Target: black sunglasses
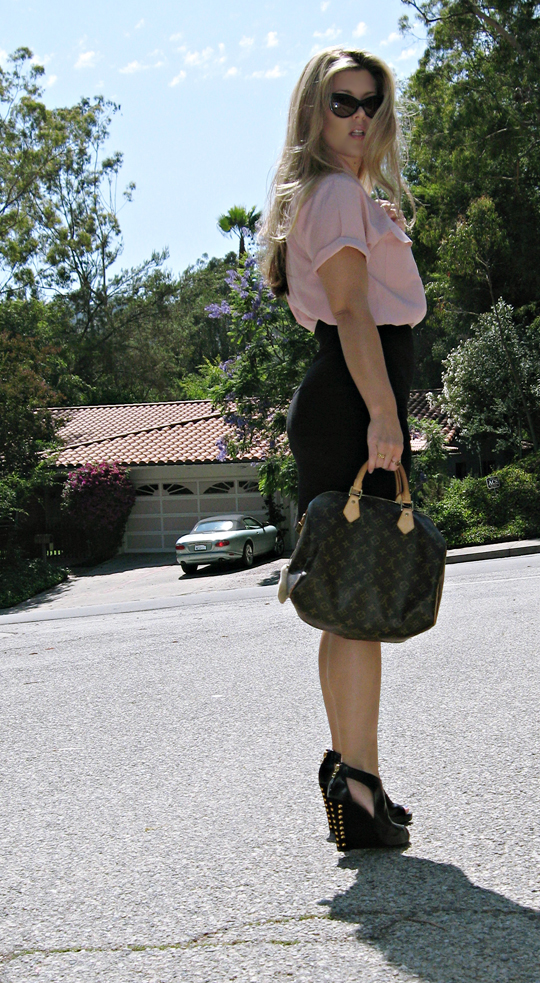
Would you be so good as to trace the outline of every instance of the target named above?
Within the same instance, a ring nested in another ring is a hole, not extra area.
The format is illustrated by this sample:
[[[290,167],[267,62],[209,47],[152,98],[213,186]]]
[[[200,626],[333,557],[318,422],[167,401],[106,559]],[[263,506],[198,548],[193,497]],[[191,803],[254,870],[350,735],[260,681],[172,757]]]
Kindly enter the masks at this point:
[[[347,93],[333,92],[330,98],[330,108],[334,115],[343,118],[349,117],[355,114],[360,107],[368,118],[372,118],[383,103],[383,97],[376,95],[372,95],[360,100]]]

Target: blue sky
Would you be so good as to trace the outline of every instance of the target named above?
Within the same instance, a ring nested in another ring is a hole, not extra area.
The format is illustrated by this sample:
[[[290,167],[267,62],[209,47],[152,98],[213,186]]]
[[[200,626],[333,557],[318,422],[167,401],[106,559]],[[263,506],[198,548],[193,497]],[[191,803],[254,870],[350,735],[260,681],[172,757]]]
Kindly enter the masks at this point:
[[[136,182],[134,201],[123,208],[120,217],[126,243],[121,265],[130,266],[147,258],[154,249],[170,248],[169,268],[178,273],[203,254],[222,255],[234,246],[216,230],[216,217],[234,204],[262,207],[283,139],[289,96],[304,65],[314,51],[335,43],[365,48],[383,57],[402,78],[414,70],[423,49],[422,41],[398,36],[397,21],[405,9],[399,0],[314,0],[278,0],[255,3],[251,0],[107,0],[94,0],[87,4],[63,0],[4,0],[0,39],[0,62],[18,46],[28,46],[45,69],[46,101],[49,106],[71,105],[81,97],[102,94],[122,106],[111,127],[110,148],[124,153],[123,183]]]

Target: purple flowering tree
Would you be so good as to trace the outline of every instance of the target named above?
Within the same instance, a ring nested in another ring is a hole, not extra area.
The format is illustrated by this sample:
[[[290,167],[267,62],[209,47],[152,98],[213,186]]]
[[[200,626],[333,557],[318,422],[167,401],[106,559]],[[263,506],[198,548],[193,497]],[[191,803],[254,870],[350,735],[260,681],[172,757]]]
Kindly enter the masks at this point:
[[[100,561],[115,555],[121,543],[128,517],[135,501],[135,489],[127,475],[127,469],[117,462],[103,462],[98,464],[88,463],[68,473],[62,492],[62,511],[70,524],[78,533],[84,544],[83,550],[88,560]]]
[[[265,460],[259,471],[261,493],[269,497],[278,490],[295,498],[297,485],[296,470],[286,437],[286,419],[289,403],[313,357],[316,347],[312,335],[294,321],[286,302],[276,299],[264,283],[255,259],[246,255],[238,262],[238,268],[227,271],[228,298],[219,304],[211,304],[206,309],[210,317],[226,319],[236,355],[220,364],[221,378],[211,393],[214,404],[221,410],[227,422],[234,427],[235,437],[226,443],[219,442],[217,458],[222,461],[228,455],[233,457],[248,450],[254,441],[265,447]]]

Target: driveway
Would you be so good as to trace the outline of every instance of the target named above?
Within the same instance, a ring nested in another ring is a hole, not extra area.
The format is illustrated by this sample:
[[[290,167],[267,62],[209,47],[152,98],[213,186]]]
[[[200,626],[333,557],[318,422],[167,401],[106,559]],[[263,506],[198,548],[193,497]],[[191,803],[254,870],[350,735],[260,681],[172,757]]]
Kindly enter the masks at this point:
[[[66,582],[40,594],[13,608],[4,610],[2,614],[24,612],[68,609],[131,602],[171,599],[195,593],[277,585],[281,566],[288,560],[267,556],[255,561],[252,568],[246,569],[231,565],[225,568],[207,565],[193,575],[185,575],[173,556],[146,553],[121,555],[90,569],[78,568]]]

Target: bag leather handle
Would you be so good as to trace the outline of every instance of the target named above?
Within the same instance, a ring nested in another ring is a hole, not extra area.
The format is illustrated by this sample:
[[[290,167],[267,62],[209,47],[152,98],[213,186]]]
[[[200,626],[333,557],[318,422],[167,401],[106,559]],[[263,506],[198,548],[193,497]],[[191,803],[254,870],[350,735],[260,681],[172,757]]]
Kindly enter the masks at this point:
[[[401,463],[395,470],[396,494],[395,502],[401,505],[401,513],[397,525],[401,532],[406,535],[414,528],[413,508],[407,475]],[[349,523],[354,522],[360,517],[360,500],[363,494],[362,486],[369,462],[366,461],[359,471],[349,491],[349,498],[342,513]]]

